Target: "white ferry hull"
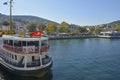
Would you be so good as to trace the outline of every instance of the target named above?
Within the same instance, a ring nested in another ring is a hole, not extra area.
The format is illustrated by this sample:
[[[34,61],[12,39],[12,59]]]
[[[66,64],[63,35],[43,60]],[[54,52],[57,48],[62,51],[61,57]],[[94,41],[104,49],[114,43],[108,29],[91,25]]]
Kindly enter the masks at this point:
[[[1,57],[0,60],[0,66],[7,71],[14,75],[22,76],[26,77],[30,77],[28,76],[33,77],[43,77],[50,69],[51,71],[51,68],[53,63],[51,60],[51,63],[47,66],[45,67],[32,70],[18,70],[13,68],[9,66],[3,62],[1,61]]]
[[[7,71],[8,71],[13,74],[20,76],[37,77],[41,77],[45,75],[51,68],[53,63],[52,59],[47,54],[49,53],[47,53],[49,48],[48,41],[48,37],[42,37],[41,35],[41,38],[33,37],[23,37],[7,35],[3,35],[1,39],[0,37],[0,66],[1,66]]]

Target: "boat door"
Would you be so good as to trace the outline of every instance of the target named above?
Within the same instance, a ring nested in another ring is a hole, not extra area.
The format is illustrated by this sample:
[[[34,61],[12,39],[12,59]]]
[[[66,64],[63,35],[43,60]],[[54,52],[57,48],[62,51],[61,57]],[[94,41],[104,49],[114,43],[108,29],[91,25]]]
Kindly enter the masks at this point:
[[[35,61],[35,57],[33,55],[32,57],[32,61]]]

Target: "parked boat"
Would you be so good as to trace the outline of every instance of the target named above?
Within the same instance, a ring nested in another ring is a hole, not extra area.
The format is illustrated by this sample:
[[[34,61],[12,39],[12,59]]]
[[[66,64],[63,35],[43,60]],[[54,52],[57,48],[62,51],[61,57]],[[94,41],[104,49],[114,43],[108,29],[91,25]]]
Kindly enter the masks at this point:
[[[42,34],[42,31],[39,31],[31,32],[30,35],[23,35],[21,36],[17,34],[12,34],[12,17],[11,13],[12,3],[13,0],[10,0],[10,32],[9,30],[10,34],[8,35],[2,35],[2,37],[0,37],[0,66],[1,66],[5,69],[11,73],[16,74],[14,75],[27,76],[40,77],[44,76],[47,72],[48,71],[51,69],[53,61],[52,63],[52,61],[51,57],[48,56],[48,51],[50,46],[48,44],[48,36],[44,36],[44,34]]]
[[[6,69],[12,73],[24,76],[36,76],[36,74],[43,72],[45,72],[50,69],[52,65],[52,61],[51,57],[47,56],[49,47],[48,42],[48,37],[41,36],[40,38],[36,37],[25,36],[21,37],[10,35],[3,35],[0,39],[0,64],[6,68]]]
[[[105,38],[120,38],[120,32],[116,31],[109,31],[107,32],[101,32],[99,36],[98,34],[98,37]]]

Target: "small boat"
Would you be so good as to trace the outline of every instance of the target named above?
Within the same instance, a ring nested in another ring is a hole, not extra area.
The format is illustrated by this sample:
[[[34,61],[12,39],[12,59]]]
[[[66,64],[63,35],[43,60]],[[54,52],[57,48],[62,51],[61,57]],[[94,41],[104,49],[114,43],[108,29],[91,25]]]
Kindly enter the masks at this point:
[[[105,32],[101,32],[99,36],[98,34],[98,37],[103,38],[110,38],[111,39],[116,38],[120,38],[120,32],[116,31],[109,31]]]
[[[31,32],[30,35],[21,35],[23,36],[16,34],[12,34],[12,17],[11,13],[12,3],[13,0],[10,0],[10,35],[2,35],[2,37],[0,37],[0,66],[1,66],[6,70],[13,74],[21,76],[41,77],[45,75],[47,72],[48,71],[51,69],[52,65],[53,62],[51,57],[48,56],[48,52],[50,45],[49,47],[48,40],[48,36],[46,36],[41,32],[43,31],[39,31]]]

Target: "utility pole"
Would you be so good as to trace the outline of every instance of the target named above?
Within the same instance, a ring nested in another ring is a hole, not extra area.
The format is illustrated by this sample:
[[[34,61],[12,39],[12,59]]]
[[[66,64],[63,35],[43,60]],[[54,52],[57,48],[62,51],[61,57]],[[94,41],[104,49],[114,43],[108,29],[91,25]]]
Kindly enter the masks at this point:
[[[12,4],[13,0],[10,0],[10,33],[12,36],[12,25],[13,27],[12,20]]]

